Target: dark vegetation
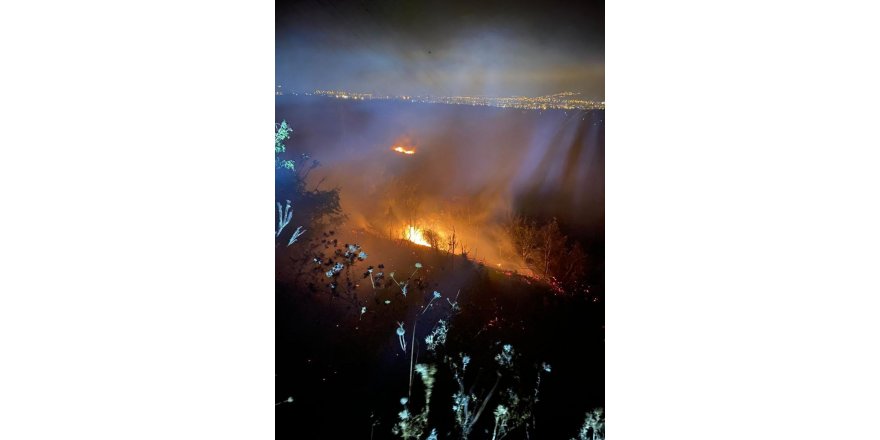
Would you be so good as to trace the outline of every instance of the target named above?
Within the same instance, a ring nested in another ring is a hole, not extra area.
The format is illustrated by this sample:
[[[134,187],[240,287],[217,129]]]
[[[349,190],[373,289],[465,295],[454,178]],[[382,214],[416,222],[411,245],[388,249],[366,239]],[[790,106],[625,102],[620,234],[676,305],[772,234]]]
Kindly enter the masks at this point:
[[[512,240],[517,254],[539,278],[564,291],[575,291],[581,287],[579,283],[584,277],[586,270],[587,256],[578,242],[569,240],[562,231],[555,217],[541,225],[536,220],[530,220],[522,216],[515,216],[508,224],[508,233]]]

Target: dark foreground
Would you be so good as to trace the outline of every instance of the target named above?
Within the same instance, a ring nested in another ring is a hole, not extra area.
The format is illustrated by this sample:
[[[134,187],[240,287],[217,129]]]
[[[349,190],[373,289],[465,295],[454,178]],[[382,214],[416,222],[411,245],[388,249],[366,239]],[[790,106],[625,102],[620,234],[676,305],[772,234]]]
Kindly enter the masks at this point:
[[[401,398],[409,396],[408,412],[419,415],[424,409],[425,387],[415,372],[410,394],[410,362],[436,368],[425,428],[419,438],[425,439],[434,428],[439,439],[463,437],[456,421],[453,397],[460,388],[454,372],[461,372],[462,354],[471,360],[460,376],[467,392],[476,398],[470,407],[481,406],[483,396],[490,396],[468,439],[492,438],[498,404],[517,410],[519,424],[508,432],[506,438],[575,439],[588,410],[604,406],[604,309],[601,279],[589,295],[568,296],[532,279],[493,269],[426,248],[367,237],[364,250],[376,249],[365,261],[357,261],[337,278],[341,284],[352,282],[352,292],[341,286],[331,295],[322,265],[304,273],[283,267],[291,262],[291,249],[279,251],[276,293],[276,327],[277,403],[292,397],[294,402],[276,405],[276,438],[319,439],[366,439],[401,438],[391,432],[400,419]],[[424,339],[442,320],[448,323],[447,340],[430,351]],[[365,274],[370,265],[379,274],[378,246],[383,250],[385,280],[374,289]],[[387,276],[394,270],[398,282],[409,280],[407,296]],[[513,355],[507,367],[495,357],[503,353],[508,344]],[[406,351],[402,351],[396,329],[404,322]],[[436,290],[442,297],[432,302]],[[414,263],[424,265],[417,272]]]

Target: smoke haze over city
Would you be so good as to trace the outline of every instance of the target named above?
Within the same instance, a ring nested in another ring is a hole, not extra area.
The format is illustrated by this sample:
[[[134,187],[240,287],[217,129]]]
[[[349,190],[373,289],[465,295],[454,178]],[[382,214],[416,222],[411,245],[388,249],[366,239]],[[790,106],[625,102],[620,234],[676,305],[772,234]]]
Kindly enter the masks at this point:
[[[536,96],[568,91],[582,94],[585,99],[604,101],[604,4],[600,2],[563,5],[556,1],[533,2],[509,1],[474,2],[470,4],[391,1],[365,2],[301,1],[276,5],[276,82],[286,89],[295,91],[340,90],[396,95],[465,96]]]

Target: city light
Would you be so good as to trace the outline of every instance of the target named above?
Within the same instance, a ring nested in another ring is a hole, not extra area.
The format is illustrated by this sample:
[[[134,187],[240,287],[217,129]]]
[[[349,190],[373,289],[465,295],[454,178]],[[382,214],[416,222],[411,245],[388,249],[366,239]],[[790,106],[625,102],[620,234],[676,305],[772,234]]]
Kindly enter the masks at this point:
[[[454,105],[486,106],[491,107],[536,110],[604,110],[606,103],[581,98],[578,93],[570,92],[564,92],[551,95],[532,97],[519,96],[509,97],[482,97],[460,96],[416,96],[404,95],[400,96],[378,95],[338,90],[315,90],[313,95],[321,96],[339,99],[370,100],[402,100],[414,103],[435,103]]]

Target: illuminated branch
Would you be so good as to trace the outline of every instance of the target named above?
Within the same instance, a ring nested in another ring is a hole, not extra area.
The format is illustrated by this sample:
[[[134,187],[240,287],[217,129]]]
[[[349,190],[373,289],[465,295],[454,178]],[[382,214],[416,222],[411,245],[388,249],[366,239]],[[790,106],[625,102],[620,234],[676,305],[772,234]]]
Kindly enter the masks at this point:
[[[392,272],[391,271],[390,276],[395,283],[401,290],[401,291],[405,298],[407,295],[407,290],[409,281],[403,282],[398,282],[394,276],[395,274],[396,273]]]
[[[292,213],[290,201],[288,199],[284,208],[283,214],[282,209],[280,202],[276,202],[278,215],[278,226],[276,229],[276,239],[282,231],[289,223],[292,218],[293,213]]]
[[[296,242],[296,240],[306,232],[306,230],[302,229],[302,226],[299,226],[294,232],[292,237],[291,238],[288,243],[288,247],[289,246]]]
[[[430,307],[434,300],[441,298],[441,296],[440,292],[436,291],[434,291],[432,297],[429,302],[424,309],[422,313],[422,314],[426,313],[429,307]]]
[[[368,273],[371,281],[371,285],[374,290],[376,289],[375,283],[374,279],[372,275],[373,269],[371,266],[369,269],[368,267]]]
[[[287,200],[282,212],[282,207],[280,202],[276,202],[278,219],[278,225],[276,228],[276,238],[278,238],[285,227],[288,225],[292,218],[293,213],[291,207],[291,202]],[[302,236],[306,231],[300,225],[294,232],[287,245],[289,246],[296,242],[298,238]]]
[[[404,352],[406,351],[406,343],[404,338],[405,332],[405,330],[402,322],[398,322],[399,326],[400,327],[396,329],[396,333],[398,336],[400,344],[401,347]]]

